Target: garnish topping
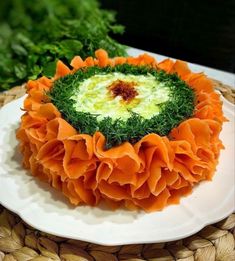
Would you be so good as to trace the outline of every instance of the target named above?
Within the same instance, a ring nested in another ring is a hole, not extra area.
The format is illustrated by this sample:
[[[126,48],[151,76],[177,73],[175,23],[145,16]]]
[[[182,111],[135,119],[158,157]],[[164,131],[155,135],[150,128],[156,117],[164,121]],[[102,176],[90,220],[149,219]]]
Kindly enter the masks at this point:
[[[112,92],[113,97],[119,96],[123,97],[121,98],[128,103],[129,102],[138,95],[138,93],[134,86],[135,86],[135,83],[133,82],[126,82],[121,80],[117,80],[111,84],[108,88],[109,91]]]

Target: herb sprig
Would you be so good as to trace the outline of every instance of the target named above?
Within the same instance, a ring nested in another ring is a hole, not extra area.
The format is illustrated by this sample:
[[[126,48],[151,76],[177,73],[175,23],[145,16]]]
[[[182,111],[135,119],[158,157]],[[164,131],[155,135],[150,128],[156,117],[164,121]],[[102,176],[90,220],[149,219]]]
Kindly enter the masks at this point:
[[[152,133],[156,133],[162,136],[168,135],[171,130],[184,120],[192,116],[194,108],[195,96],[194,91],[183,81],[175,74],[168,74],[163,71],[157,71],[151,67],[143,66],[135,66],[127,64],[110,67],[110,66],[102,68],[96,66],[92,67],[87,67],[79,70],[75,73],[71,75],[68,75],[55,81],[52,89],[48,94],[51,100],[62,114],[65,119],[81,133],[84,133],[92,135],[97,131],[102,132],[106,138],[106,148],[109,148],[127,141],[134,143],[147,134]],[[158,82],[163,82],[166,87],[170,89],[170,99],[160,105],[160,113],[155,115],[149,119],[144,118],[138,114],[134,113],[126,120],[119,118],[115,120],[109,117],[106,117],[101,120],[97,120],[97,115],[85,112],[78,112],[74,107],[74,102],[71,98],[74,92],[79,92],[79,83],[88,78],[96,74],[106,74],[112,72],[120,72],[125,74],[140,75],[146,75],[150,74],[154,76]]]
[[[58,0],[39,1],[17,0],[10,0],[6,1],[0,1],[0,91],[1,91],[22,83],[29,79],[36,79],[39,75],[53,76],[56,62],[59,58],[68,64],[74,55],[80,55],[82,58],[93,55],[95,50],[101,48],[105,49],[111,57],[116,56],[122,56],[126,54],[124,46],[118,43],[109,36],[110,33],[115,34],[124,32],[124,27],[115,23],[115,16],[113,12],[100,9],[97,0],[68,0],[64,1]]]

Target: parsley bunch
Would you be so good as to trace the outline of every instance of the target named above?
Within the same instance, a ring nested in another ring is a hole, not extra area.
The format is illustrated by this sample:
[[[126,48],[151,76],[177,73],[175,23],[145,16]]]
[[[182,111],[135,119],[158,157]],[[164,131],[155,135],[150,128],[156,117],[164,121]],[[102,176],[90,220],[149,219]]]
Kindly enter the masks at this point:
[[[112,66],[103,67],[103,68],[95,66],[80,69],[76,73],[70,74],[55,81],[52,89],[48,94],[52,102],[62,114],[64,119],[77,129],[81,133],[93,135],[97,130],[103,133],[106,139],[106,148],[109,148],[127,141],[134,143],[141,139],[144,135],[151,133],[156,133],[162,136],[168,135],[171,130],[184,120],[192,116],[194,110],[195,100],[195,93],[190,87],[175,74],[168,74],[163,71],[157,71],[151,67],[143,66],[135,66],[127,64]],[[79,83],[87,79],[96,74],[104,74],[110,73],[114,72],[120,72],[125,74],[140,75],[145,75],[152,74],[158,82],[162,82],[170,91],[170,99],[164,103],[160,104],[160,110],[159,114],[154,115],[149,119],[144,119],[141,115],[134,113],[126,120],[119,118],[114,120],[110,117],[106,117],[101,120],[97,119],[98,114],[92,114],[87,112],[77,111],[74,106],[74,100],[70,98],[74,95],[72,94],[79,92]]]
[[[99,48],[103,48],[108,52],[110,56],[122,56],[126,54],[124,46],[119,44],[108,35],[111,33],[123,33],[124,27],[115,23],[115,16],[113,12],[100,9],[97,0],[38,0],[34,1],[20,0],[10,0],[6,1],[0,1],[0,91],[8,89],[13,86],[23,83],[28,79],[36,79],[39,75],[53,76],[55,65],[59,58],[68,64],[75,54],[84,57],[93,55],[95,50]]]

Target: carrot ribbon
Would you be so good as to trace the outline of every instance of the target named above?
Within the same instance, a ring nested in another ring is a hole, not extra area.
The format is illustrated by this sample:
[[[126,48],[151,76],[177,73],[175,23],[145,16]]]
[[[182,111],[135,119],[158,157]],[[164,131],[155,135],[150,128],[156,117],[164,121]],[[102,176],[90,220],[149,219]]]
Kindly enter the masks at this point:
[[[84,60],[78,55],[71,61],[72,71],[59,60],[54,79],[43,77],[37,80],[28,82],[27,87],[28,95],[24,102],[25,113],[21,119],[21,124],[17,132],[17,137],[20,142],[20,148],[23,155],[23,165],[31,171],[32,175],[49,183],[53,187],[61,191],[75,205],[81,204],[96,205],[102,200],[106,202],[114,209],[123,205],[129,209],[141,208],[148,212],[159,210],[170,204],[178,204],[181,197],[191,193],[193,186],[202,180],[211,180],[214,174],[218,160],[220,150],[223,146],[219,136],[224,118],[219,95],[215,93],[211,81],[202,73],[192,73],[185,62],[179,60],[175,62],[169,59],[157,63],[155,59],[147,54],[136,57],[123,57],[109,58],[105,50],[96,50],[96,58],[89,57]],[[154,68],[163,70],[169,73],[177,73],[189,86],[195,90],[197,100],[193,118],[186,120],[172,130],[168,137],[162,137],[154,133],[146,135],[134,145],[127,142],[107,150],[104,149],[105,137],[98,131],[93,136],[79,133],[67,122],[62,118],[61,114],[45,94],[53,87],[53,80],[74,72],[84,67],[97,65],[103,67],[108,65],[113,66],[126,63],[137,65],[148,65]]]

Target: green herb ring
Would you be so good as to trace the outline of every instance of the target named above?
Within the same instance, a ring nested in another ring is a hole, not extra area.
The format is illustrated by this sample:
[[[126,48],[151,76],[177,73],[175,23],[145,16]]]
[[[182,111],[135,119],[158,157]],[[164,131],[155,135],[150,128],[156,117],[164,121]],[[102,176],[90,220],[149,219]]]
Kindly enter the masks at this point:
[[[192,116],[194,110],[195,96],[194,91],[183,81],[175,74],[171,74],[146,66],[135,66],[127,64],[123,64],[112,67],[85,67],[72,74],[67,75],[55,81],[52,89],[48,94],[52,102],[62,114],[63,118],[81,133],[93,135],[96,131],[100,131],[106,138],[106,148],[118,145],[126,141],[135,143],[147,134],[151,133],[155,133],[161,136],[168,135],[171,130],[184,120]]]

